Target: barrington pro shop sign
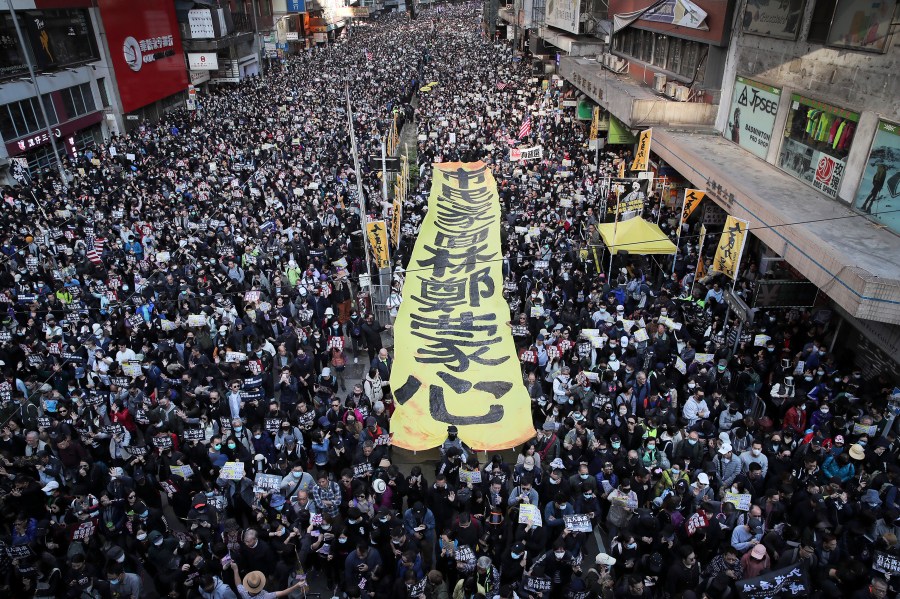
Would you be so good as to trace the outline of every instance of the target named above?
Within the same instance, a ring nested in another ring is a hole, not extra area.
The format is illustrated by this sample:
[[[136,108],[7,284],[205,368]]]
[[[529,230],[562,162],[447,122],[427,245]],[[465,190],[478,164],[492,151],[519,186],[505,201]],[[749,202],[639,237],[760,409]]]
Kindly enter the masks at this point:
[[[724,136],[759,157],[765,159],[771,142],[781,91],[780,89],[758,83],[742,77],[737,77],[727,124]]]

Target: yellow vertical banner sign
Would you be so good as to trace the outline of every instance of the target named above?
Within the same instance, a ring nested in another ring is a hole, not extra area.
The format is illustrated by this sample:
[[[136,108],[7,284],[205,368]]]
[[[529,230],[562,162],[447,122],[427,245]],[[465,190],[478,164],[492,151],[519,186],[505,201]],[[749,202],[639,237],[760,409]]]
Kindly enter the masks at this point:
[[[502,294],[503,285],[499,198],[495,178],[483,162],[435,164],[427,212],[413,251],[404,287],[404,297],[394,327],[395,346],[406,350],[397,353],[390,378],[396,406],[392,421],[393,444],[411,450],[423,450],[439,446],[446,438],[448,425],[456,425],[460,437],[473,449],[502,450],[523,443],[534,436],[529,397],[524,386],[508,320],[510,310]]]
[[[626,176],[625,162],[624,159],[619,162],[618,171],[618,178],[625,178]]]
[[[648,170],[650,149],[652,138],[652,128],[641,132],[638,142],[638,145],[632,165],[630,170],[635,171],[644,171]]]
[[[367,235],[377,268],[383,268],[388,267],[390,263],[387,233],[386,225],[384,221],[379,220],[366,223],[366,229]]]
[[[391,239],[394,245],[395,249],[399,249],[400,235],[400,228],[402,216],[402,204],[398,196],[394,198],[391,222]]]
[[[700,190],[687,188],[685,191],[681,221],[681,226],[685,223],[692,213],[697,207],[705,196],[705,192]]]
[[[598,138],[600,117],[600,108],[596,106],[593,110],[593,116],[590,133],[590,140],[597,140]]]
[[[710,268],[726,275],[734,281],[736,277],[745,241],[748,222],[729,215],[726,220],[724,229],[718,245],[713,263]]]

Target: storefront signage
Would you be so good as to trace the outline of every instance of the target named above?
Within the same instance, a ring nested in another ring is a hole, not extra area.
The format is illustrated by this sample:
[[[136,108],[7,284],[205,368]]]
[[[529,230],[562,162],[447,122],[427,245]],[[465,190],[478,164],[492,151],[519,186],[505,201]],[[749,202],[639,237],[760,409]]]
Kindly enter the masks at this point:
[[[870,215],[896,233],[900,233],[900,214],[892,207],[900,196],[900,125],[880,120],[872,145],[863,175],[855,197],[855,208]]]
[[[765,159],[770,145],[780,98],[780,89],[764,85],[741,77],[737,77],[734,89],[727,127],[724,132],[725,137],[761,158]]]
[[[688,0],[664,0],[662,3],[647,11],[640,16],[638,20],[658,22],[696,29],[703,30],[709,29],[705,22],[707,13],[696,4]]]
[[[57,139],[63,139],[67,151],[71,153],[73,149],[73,145],[70,141],[72,134],[103,121],[103,112],[98,111],[59,125],[50,130]],[[19,155],[49,143],[51,137],[45,130],[22,139],[11,141],[5,144],[9,156]]]
[[[124,112],[130,112],[185,90],[188,84],[187,71],[173,3],[167,0],[147,0],[137,3],[127,0],[99,0],[100,13],[107,34],[108,44]]]
[[[299,33],[297,32],[286,32],[286,40],[290,42],[291,41],[298,41],[299,39]]]
[[[219,70],[218,58],[216,53],[187,53],[189,68],[194,71],[209,70]]]
[[[550,0],[546,6],[546,24],[576,34],[579,32],[580,15],[580,0]]]
[[[305,0],[287,0],[286,4],[287,12],[306,12]]]
[[[797,36],[805,6],[805,0],[789,0],[784,2],[777,0],[755,0],[747,3],[743,17],[743,30],[748,33],[783,39],[795,40]]]

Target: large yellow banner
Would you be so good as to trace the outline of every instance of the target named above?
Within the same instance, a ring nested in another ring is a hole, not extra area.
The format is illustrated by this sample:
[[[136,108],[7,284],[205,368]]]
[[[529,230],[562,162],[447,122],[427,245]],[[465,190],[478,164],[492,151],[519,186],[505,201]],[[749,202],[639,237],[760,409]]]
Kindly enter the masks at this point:
[[[366,223],[366,232],[375,262],[377,268],[384,268],[389,266],[390,262],[389,256],[388,241],[386,225],[384,221],[379,220]]]
[[[638,143],[638,147],[630,170],[635,171],[644,171],[648,170],[649,157],[652,138],[652,128],[641,132]]]
[[[510,329],[508,304],[502,295],[502,262],[499,197],[493,175],[483,162],[435,164],[427,214],[419,233],[406,276],[404,296],[394,328],[395,346],[404,350],[396,354],[390,381],[396,408],[392,418],[393,444],[410,450],[424,450],[438,446],[446,439],[448,425],[457,425],[460,437],[473,449],[497,450],[514,447],[534,436],[529,397],[524,385]]]
[[[724,229],[718,245],[711,269],[723,273],[732,279],[736,277],[745,240],[748,222],[729,215],[726,220]]]

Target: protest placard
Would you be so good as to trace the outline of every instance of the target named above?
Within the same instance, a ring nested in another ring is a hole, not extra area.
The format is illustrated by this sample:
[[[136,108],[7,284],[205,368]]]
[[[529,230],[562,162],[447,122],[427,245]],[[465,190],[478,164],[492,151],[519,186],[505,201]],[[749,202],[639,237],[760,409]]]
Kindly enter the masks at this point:
[[[188,326],[193,327],[203,327],[207,325],[207,320],[205,315],[201,314],[192,314],[188,316]]]
[[[537,577],[525,575],[523,578],[523,586],[525,590],[531,593],[543,594],[552,590],[552,582],[550,578],[546,577]]]
[[[261,473],[256,473],[254,481],[254,493],[262,493],[275,492],[279,490],[282,478],[281,476],[277,475]]]
[[[190,465],[170,465],[170,470],[173,475],[186,479],[193,475],[193,471]]]
[[[241,480],[244,476],[244,462],[226,462],[220,470],[219,476],[223,479],[228,480]]]
[[[749,511],[751,504],[751,494],[737,494],[739,493],[726,492],[725,497],[725,502],[732,503],[739,511]]]
[[[172,448],[173,446],[173,441],[170,435],[166,433],[152,437],[152,442],[155,447],[162,450]]]
[[[564,515],[565,527],[574,532],[592,532],[593,529],[589,515],[584,514],[576,514],[572,515]]]
[[[533,526],[542,526],[542,517],[539,509],[537,505],[524,503],[519,505],[519,513],[518,524],[530,524]]]
[[[475,560],[475,555],[472,549],[467,545],[461,545],[456,549],[455,556],[455,560],[461,562],[467,562]]]
[[[407,586],[408,594],[408,599],[418,599],[420,596],[425,594],[425,587],[427,579],[423,578],[415,583]]]
[[[183,438],[186,440],[191,440],[200,441],[205,440],[205,429],[201,428],[186,428],[183,432]]]
[[[482,482],[481,471],[479,470],[470,470],[461,468],[459,471],[459,479],[461,483],[466,484],[470,483],[475,484],[479,484]]]
[[[373,472],[372,464],[368,462],[362,462],[353,466],[353,478],[360,478],[370,474]]]

